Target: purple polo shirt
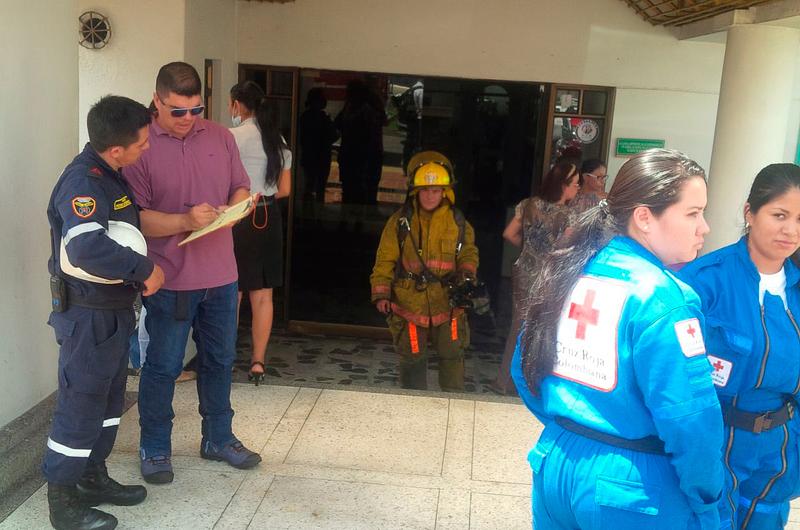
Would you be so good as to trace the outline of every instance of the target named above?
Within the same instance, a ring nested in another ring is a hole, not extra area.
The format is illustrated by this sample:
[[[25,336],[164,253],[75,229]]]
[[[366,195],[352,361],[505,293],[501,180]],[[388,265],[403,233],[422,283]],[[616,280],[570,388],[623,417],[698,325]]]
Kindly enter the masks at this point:
[[[149,126],[149,147],[135,164],[125,167],[123,172],[141,208],[166,213],[185,213],[190,209],[185,205],[207,203],[213,206],[224,206],[238,188],[250,188],[250,180],[241,162],[239,152],[233,136],[228,129],[213,122],[198,118],[190,132],[183,139],[172,136],[154,121]],[[232,232],[230,228],[223,228],[178,248],[178,243],[189,234],[183,233],[167,237],[147,237],[148,256],[164,270],[166,280],[163,288],[171,290],[191,290],[217,287],[236,281],[238,277],[233,248]]]

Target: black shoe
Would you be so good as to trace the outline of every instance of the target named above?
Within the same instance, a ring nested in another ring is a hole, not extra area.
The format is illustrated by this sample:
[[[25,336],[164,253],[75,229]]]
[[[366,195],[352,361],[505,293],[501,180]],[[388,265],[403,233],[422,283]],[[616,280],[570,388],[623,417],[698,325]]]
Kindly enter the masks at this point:
[[[257,361],[252,361],[250,369],[248,376],[249,381],[254,382],[255,386],[259,386],[260,383],[264,381],[265,377],[265,366],[263,362]],[[257,372],[252,369],[256,366],[260,366],[262,370]]]
[[[117,527],[118,521],[113,515],[94,509],[86,505],[81,499],[76,486],[62,486],[48,483],[48,492],[49,518],[52,526],[57,530],[111,530]]]
[[[89,506],[96,506],[103,503],[108,503],[120,506],[132,506],[140,503],[147,497],[147,492],[144,486],[138,485],[123,486],[109,477],[105,465],[94,464],[89,462],[83,476],[76,486],[77,490],[82,501]]]

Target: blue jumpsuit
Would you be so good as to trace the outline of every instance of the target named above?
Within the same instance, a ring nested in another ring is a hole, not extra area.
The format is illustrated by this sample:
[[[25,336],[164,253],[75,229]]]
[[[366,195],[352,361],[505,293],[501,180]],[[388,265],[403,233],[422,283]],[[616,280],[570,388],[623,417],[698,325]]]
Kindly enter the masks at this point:
[[[553,373],[542,380],[540,397],[533,397],[523,377],[519,346],[512,363],[512,375],[524,403],[546,426],[528,458],[533,471],[533,524],[536,529],[715,529],[719,526],[718,505],[723,483],[721,449],[723,426],[701,334],[702,319],[696,294],[667,271],[656,257],[629,237],[616,237],[591,260],[570,294],[562,314],[557,335],[557,357]],[[564,418],[592,431],[628,440],[647,439],[663,443],[663,452],[656,454],[612,445],[561,427]]]
[[[746,238],[742,238],[739,242],[704,256],[682,269],[680,275],[700,296],[706,320],[706,341],[709,356],[715,369],[714,379],[719,400],[724,405],[751,412],[764,412],[779,409],[789,400],[793,407],[800,385],[800,333],[797,320],[800,315],[800,271],[789,259],[785,263],[787,306],[780,297],[766,292],[762,304],[759,299],[760,276],[749,255]],[[723,528],[776,529],[786,525],[789,512],[789,500],[800,495],[800,469],[798,462],[800,420],[796,416],[787,423],[758,433],[726,424],[723,455],[726,472],[726,486],[720,506]]]
[[[47,211],[51,232],[52,254],[48,264],[51,276],[61,277],[66,284],[67,310],[60,312],[52,312],[48,322],[54,329],[59,349],[57,403],[43,464],[43,472],[48,482],[63,485],[73,485],[80,479],[88,460],[98,465],[104,463],[112,449],[123,409],[127,370],[128,343],[135,324],[133,303],[142,282],[150,276],[155,266],[149,259],[115,242],[106,235],[109,221],[125,222],[139,229],[139,215],[131,192],[119,173],[114,171],[89,144],[65,169],[52,192]],[[71,263],[89,273],[106,279],[122,279],[124,283],[103,285],[63,274],[59,261],[62,238],[66,244],[66,253]]]

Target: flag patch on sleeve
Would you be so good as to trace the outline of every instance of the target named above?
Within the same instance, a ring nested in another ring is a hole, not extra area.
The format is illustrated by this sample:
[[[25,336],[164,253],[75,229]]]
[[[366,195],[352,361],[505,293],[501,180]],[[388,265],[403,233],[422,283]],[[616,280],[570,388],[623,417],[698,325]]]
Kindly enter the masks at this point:
[[[680,321],[674,324],[674,328],[683,354],[687,357],[693,357],[702,354],[706,351],[698,318],[692,318]]]

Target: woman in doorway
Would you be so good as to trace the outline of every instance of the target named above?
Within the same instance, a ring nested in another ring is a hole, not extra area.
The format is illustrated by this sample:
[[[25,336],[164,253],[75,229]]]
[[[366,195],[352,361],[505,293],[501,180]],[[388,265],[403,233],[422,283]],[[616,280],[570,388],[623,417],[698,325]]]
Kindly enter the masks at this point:
[[[283,231],[281,213],[277,199],[290,195],[292,154],[279,131],[275,110],[257,84],[251,81],[235,84],[231,89],[229,109],[234,126],[231,130],[235,138],[243,164],[251,180],[251,190],[262,194],[251,217],[235,225],[233,231],[235,252],[239,277],[239,303],[244,292],[248,292],[252,311],[252,353],[249,378],[257,384],[264,379],[266,350],[271,333],[273,318],[273,288],[283,286]]]
[[[562,247],[546,256],[535,283],[512,366],[513,377],[523,401],[546,426],[528,457],[533,473],[533,516],[536,529],[718,529],[720,524],[718,505],[723,483],[722,457],[723,429],[720,409],[709,373],[702,335],[702,317],[699,297],[669,271],[667,265],[694,260],[709,229],[702,215],[707,202],[704,170],[679,152],[660,149],[637,154],[622,166],[606,200],[581,217]]]
[[[494,390],[502,394],[513,393],[514,389],[510,373],[510,366],[529,289],[538,270],[541,257],[550,251],[574,219],[574,215],[568,205],[578,191],[579,176],[575,165],[567,162],[560,162],[551,168],[542,181],[539,193],[534,197],[525,199],[516,206],[514,216],[503,232],[503,237],[509,242],[522,249],[519,257],[513,265],[512,272],[512,319],[499,372],[492,386]]]
[[[723,412],[725,427],[724,463],[727,471],[725,493],[720,503],[722,528],[781,528],[787,523],[790,499],[798,497],[798,451],[800,420],[793,414],[800,385],[800,331],[797,320],[800,316],[800,271],[790,257],[797,256],[800,243],[800,167],[792,164],[772,164],[761,170],[753,182],[744,210],[745,234],[738,242],[702,257],[681,270],[680,276],[699,293],[706,318],[706,340],[714,381]]]
[[[607,168],[600,159],[591,159],[583,162],[580,171],[580,191],[570,205],[578,215],[597,205],[599,201],[608,197],[605,188],[607,176]]]

